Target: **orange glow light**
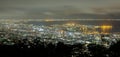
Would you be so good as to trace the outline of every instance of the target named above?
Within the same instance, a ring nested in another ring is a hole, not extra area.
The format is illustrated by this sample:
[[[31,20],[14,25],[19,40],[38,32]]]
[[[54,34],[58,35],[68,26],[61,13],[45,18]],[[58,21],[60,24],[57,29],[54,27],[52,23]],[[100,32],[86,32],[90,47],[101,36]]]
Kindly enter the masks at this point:
[[[112,30],[112,26],[108,25],[104,25],[100,27],[102,31],[102,32],[107,33],[108,33],[111,28]]]
[[[104,25],[100,27],[103,29],[111,29],[113,27],[111,26]]]

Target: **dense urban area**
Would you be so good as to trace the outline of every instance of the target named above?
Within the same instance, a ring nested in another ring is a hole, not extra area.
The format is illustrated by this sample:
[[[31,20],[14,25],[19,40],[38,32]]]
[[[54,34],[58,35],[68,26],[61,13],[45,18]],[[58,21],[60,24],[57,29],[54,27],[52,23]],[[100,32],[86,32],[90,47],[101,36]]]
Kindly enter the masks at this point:
[[[119,51],[120,45],[120,34],[119,32],[115,32],[113,33],[109,32],[112,28],[112,26],[104,25],[100,26],[90,25],[84,25],[72,23],[68,23],[60,25],[61,24],[48,25],[50,26],[44,25],[36,25],[32,24],[16,23],[0,23],[0,50],[7,49],[2,52],[5,53],[9,53],[6,55],[12,55],[29,56],[33,55],[35,56],[52,57],[80,57],[78,56],[85,57],[99,57],[97,56],[106,57],[114,57],[112,56],[119,57],[120,55],[120,49]],[[11,53],[12,50],[15,53]],[[0,56],[2,56],[1,54]]]

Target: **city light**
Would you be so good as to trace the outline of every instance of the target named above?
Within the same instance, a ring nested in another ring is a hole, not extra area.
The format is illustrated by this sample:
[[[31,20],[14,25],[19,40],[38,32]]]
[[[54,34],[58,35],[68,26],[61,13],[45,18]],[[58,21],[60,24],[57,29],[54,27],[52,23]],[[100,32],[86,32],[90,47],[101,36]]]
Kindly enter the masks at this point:
[[[55,20],[49,19],[45,19],[44,21],[48,22],[53,21]]]
[[[103,25],[100,27],[102,31],[102,33],[109,33],[112,28],[112,26],[110,25]]]
[[[66,23],[67,26],[75,26],[75,23],[73,22],[69,22],[71,23]]]
[[[16,34],[13,36],[17,36],[17,34],[20,38],[24,39],[24,38],[28,39],[27,38],[31,40],[29,41],[33,41],[28,37],[31,36],[33,37],[32,39],[34,40],[34,37],[38,37],[40,37],[38,38],[42,40],[40,41],[46,42],[50,42],[55,43],[59,41],[60,41],[66,44],[70,44],[72,45],[76,43],[88,43],[86,44],[90,43],[103,44],[101,43],[105,44],[100,40],[102,39],[101,36],[100,32],[97,30],[95,29],[100,28],[101,28],[102,32],[105,33],[109,33],[110,29],[112,29],[112,26],[108,25],[97,26],[91,25],[85,25],[77,24],[73,22],[68,22],[68,23],[60,25],[56,24],[48,26],[44,25],[40,26],[39,25],[25,24],[17,23],[19,24],[14,23],[16,24],[12,23],[13,24],[9,23],[0,23],[0,27],[1,25],[0,29],[3,30],[2,28],[4,28],[4,32],[0,32],[4,34],[5,32],[8,33],[7,35],[9,35],[9,33],[11,33]],[[108,39],[106,40],[110,40],[112,42],[111,40],[117,37],[118,38],[120,37],[118,36],[113,36],[114,38],[107,37]],[[6,38],[10,37],[11,36],[3,36]],[[105,38],[104,36],[103,40]],[[33,31],[35,32],[30,32]],[[118,34],[113,34],[116,35]],[[109,45],[111,44],[106,44]],[[1,37],[3,37],[2,35]],[[8,27],[10,28],[7,28]],[[12,38],[11,39],[12,41]]]
[[[59,31],[62,35],[64,32],[64,30],[59,30]]]

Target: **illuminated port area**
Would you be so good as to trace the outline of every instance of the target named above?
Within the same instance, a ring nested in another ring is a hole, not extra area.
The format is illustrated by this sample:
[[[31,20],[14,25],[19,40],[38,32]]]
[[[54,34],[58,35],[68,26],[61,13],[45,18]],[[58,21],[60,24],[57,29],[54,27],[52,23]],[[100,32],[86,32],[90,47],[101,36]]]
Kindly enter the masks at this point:
[[[111,51],[112,52],[108,52],[108,48],[109,49],[111,49],[111,46],[115,44],[119,41],[120,41],[120,33],[118,32],[109,32],[112,30],[113,26],[111,25],[84,25],[73,22],[68,22],[61,24],[45,25],[41,25],[29,24],[17,22],[10,22],[6,21],[8,22],[1,22],[0,25],[0,45],[11,46],[17,46],[17,48],[24,49],[31,49],[36,47],[37,46],[39,48],[44,47],[44,48],[42,52],[41,50],[41,54],[44,50],[44,49],[48,49],[52,46],[54,46],[53,50],[54,49],[58,49],[56,48],[60,47],[64,49],[65,46],[67,47],[66,51],[67,49],[66,53],[70,53],[67,55],[60,55],[61,56],[75,57],[80,56],[93,57],[98,55],[98,54],[96,55],[94,53],[91,48],[96,48],[94,49],[100,48],[100,52],[105,52],[107,51],[104,55],[100,55],[102,56],[109,57],[114,55],[114,53]],[[50,52],[49,56],[51,56],[56,57],[54,56],[56,55],[51,55],[55,52],[57,52],[59,51],[54,50],[54,52],[51,52]],[[48,20],[47,20],[44,22],[52,22]],[[55,56],[58,56],[61,53],[57,53],[58,55]],[[65,50],[60,50],[63,51],[64,53],[64,51]],[[46,55],[42,55],[40,56],[44,56]],[[113,55],[109,55],[112,54],[113,54]],[[97,52],[99,53],[99,51]]]

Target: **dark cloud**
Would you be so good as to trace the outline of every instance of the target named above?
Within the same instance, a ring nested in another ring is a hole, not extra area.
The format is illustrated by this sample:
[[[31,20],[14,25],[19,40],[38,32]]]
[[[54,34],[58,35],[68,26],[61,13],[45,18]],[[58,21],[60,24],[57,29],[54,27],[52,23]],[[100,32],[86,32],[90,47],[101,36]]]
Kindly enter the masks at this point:
[[[0,19],[5,19],[3,18],[7,19],[11,18],[16,19],[23,19],[21,18],[27,19],[31,19],[46,18],[55,18],[53,19],[58,18],[120,18],[118,14],[119,14],[120,10],[119,3],[120,5],[120,0],[68,0],[70,1],[66,0],[0,0]]]

